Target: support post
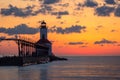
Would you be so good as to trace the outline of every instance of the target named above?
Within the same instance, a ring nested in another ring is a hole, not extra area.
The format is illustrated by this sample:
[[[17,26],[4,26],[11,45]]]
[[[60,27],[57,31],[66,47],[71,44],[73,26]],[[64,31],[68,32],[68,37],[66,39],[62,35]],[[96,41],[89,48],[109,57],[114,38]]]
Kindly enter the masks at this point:
[[[20,41],[18,39],[18,50],[19,58],[21,56],[20,47]]]

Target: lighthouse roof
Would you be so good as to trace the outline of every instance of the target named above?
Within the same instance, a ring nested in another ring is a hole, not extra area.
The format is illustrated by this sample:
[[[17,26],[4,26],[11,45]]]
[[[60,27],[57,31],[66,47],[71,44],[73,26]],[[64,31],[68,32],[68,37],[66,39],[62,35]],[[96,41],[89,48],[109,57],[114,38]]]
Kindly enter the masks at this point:
[[[43,44],[47,43],[52,44],[48,39],[40,39],[40,40],[35,43],[38,44]]]
[[[42,21],[41,24],[46,24],[46,22],[44,21]]]

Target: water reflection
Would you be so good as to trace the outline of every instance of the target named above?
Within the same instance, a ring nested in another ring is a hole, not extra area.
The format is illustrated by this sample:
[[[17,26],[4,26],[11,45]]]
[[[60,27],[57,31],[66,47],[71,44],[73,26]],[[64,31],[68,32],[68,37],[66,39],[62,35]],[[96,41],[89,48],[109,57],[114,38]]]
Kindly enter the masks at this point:
[[[18,68],[18,77],[19,75],[18,80],[47,80],[47,68],[48,70],[47,66],[43,65],[34,65],[36,66],[32,66],[22,67]],[[43,68],[43,66],[44,66],[44,67]]]
[[[111,60],[105,58],[104,60],[103,58],[98,60],[98,58],[94,60],[93,58],[83,58],[85,59],[80,58],[76,58],[74,59],[69,59],[69,61],[62,61],[54,62],[46,64],[34,65],[22,67],[0,67],[0,80],[120,80],[120,62],[119,64],[120,58],[118,59],[117,60],[112,58],[113,59],[113,63],[108,62]]]
[[[18,77],[18,75],[16,74],[18,70],[18,68],[16,67],[0,67],[0,80],[16,80]]]

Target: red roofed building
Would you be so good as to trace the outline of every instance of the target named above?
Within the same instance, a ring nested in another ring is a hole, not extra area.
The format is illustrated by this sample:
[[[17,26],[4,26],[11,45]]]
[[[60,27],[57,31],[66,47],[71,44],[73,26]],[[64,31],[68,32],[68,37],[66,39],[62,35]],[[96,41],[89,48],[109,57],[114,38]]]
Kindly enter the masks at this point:
[[[39,44],[49,48],[48,50],[48,54],[49,56],[53,55],[52,52],[52,44],[47,38],[47,31],[46,22],[42,21],[44,22],[41,22],[40,31],[40,40],[35,43],[38,44]],[[42,50],[40,49],[38,49],[36,50],[37,54],[45,54],[40,52],[42,52]]]
[[[41,40],[37,41],[37,43],[41,44],[45,43],[43,44],[47,43],[52,44],[48,39],[39,39]]]

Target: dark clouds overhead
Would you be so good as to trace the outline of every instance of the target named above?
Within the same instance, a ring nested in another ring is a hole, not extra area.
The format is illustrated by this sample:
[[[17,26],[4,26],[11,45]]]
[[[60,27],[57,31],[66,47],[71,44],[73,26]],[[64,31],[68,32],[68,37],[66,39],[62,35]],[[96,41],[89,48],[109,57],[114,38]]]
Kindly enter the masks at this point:
[[[52,6],[46,5],[41,5],[40,8],[39,8],[35,11],[33,10],[35,6],[28,6],[24,8],[19,8],[15,6],[11,5],[10,4],[8,8],[2,8],[0,14],[4,16],[8,16],[12,15],[18,17],[23,17],[34,16],[40,14],[44,14],[51,13],[53,9]],[[64,12],[63,14],[65,14]]]
[[[53,4],[59,2],[61,0],[43,0],[43,4]]]
[[[120,17],[120,6],[119,4],[115,11],[114,15],[118,17]]]
[[[81,45],[85,43],[83,42],[70,42],[67,44],[72,45]]]
[[[8,8],[2,8],[0,13],[5,16],[14,15],[14,16],[25,17],[32,15],[34,15],[33,11],[31,10],[35,7],[33,6],[28,6],[24,8],[19,8],[10,4]]]
[[[99,45],[108,44],[113,44],[118,43],[116,41],[106,40],[108,39],[103,39],[99,41],[95,41],[94,44],[101,44]]]
[[[24,7],[25,8],[20,8],[16,6],[10,4],[8,7],[9,8],[1,8],[0,13],[1,15],[6,16],[12,16],[10,15],[17,17],[22,17],[35,16],[39,14],[43,14],[46,15],[48,14],[56,16],[57,19],[61,19],[62,16],[71,15],[69,11],[65,9],[66,7],[70,6],[69,2],[67,3],[60,3],[59,4],[60,0],[39,0],[38,4],[40,2],[41,2],[38,7],[37,5],[36,5]],[[79,10],[77,11],[82,10],[82,12],[85,6],[90,7],[95,9],[94,14],[100,16],[110,16],[111,12],[112,13],[115,15],[113,16],[120,17],[120,6],[118,3],[117,5],[115,1],[116,0],[104,0],[105,4],[104,6],[103,4],[103,6],[98,3],[94,0],[85,0],[84,3],[81,3],[77,2],[79,3],[74,5],[78,6],[73,10]],[[64,9],[62,10],[57,10],[56,6],[62,7]],[[48,4],[53,4],[55,3],[59,3],[55,5],[50,5]],[[107,5],[109,4],[114,4],[116,5]],[[33,1],[35,1],[33,0],[31,0]],[[35,0],[36,1],[38,0]]]
[[[115,0],[105,0],[106,4],[115,4]]]
[[[2,8],[0,12],[1,15],[6,16],[11,16],[12,15],[16,17],[22,17],[35,16],[39,14],[45,14],[43,15],[49,14],[57,16],[58,17],[59,15],[61,19],[61,16],[65,15],[69,15],[69,12],[67,11],[54,11],[54,8],[50,5],[42,5],[36,10],[33,9],[37,6],[28,6],[24,8],[19,8],[15,6],[11,5],[10,4],[8,8]]]
[[[95,15],[102,16],[110,16],[110,13],[114,12],[115,7],[114,9],[114,7],[110,7],[105,5],[104,6],[98,7],[95,9]]]
[[[77,33],[82,33],[80,32],[85,31],[86,27],[85,26],[75,25],[76,26],[72,26],[64,29],[60,27],[57,27],[55,26],[50,29],[49,28],[49,32],[55,32],[59,34],[59,33],[62,34]]]
[[[34,34],[38,32],[39,32],[39,28],[32,28],[28,26],[25,24],[22,24],[18,25],[13,28],[9,28],[5,29],[7,28],[2,28],[1,26],[0,31],[0,33],[5,33],[10,35],[19,34]],[[73,26],[72,26],[64,29],[60,27],[53,27],[49,29],[48,28],[48,32],[50,32],[54,33],[55,32],[59,34],[63,34],[76,33],[82,33],[80,32],[85,31],[86,27],[77,25]]]
[[[96,1],[92,0],[87,0],[84,2],[84,6],[90,7],[94,7],[99,5],[98,4]]]
[[[34,10],[34,15],[36,15],[40,13],[43,14],[51,13],[53,9],[52,6],[46,5],[41,5],[41,8],[35,11]]]
[[[53,12],[50,14],[55,15],[61,15],[59,16],[64,15],[69,15],[69,12],[67,11],[60,11],[56,12]]]
[[[97,7],[95,10],[95,15],[102,16],[110,16],[111,13],[114,13],[114,16],[119,17],[120,17],[120,5],[117,5],[117,7],[112,7],[104,5],[104,6]]]
[[[15,26],[17,27],[11,28],[7,28],[9,29],[4,28],[0,28],[0,33],[5,33],[10,35],[19,34],[34,34],[38,32],[39,30],[36,28],[31,28],[29,27],[25,24],[21,24],[19,25]]]
[[[51,12],[51,15],[53,15],[57,16],[57,19],[59,19],[64,15],[69,15],[69,12],[67,11],[59,11],[57,12]]]

